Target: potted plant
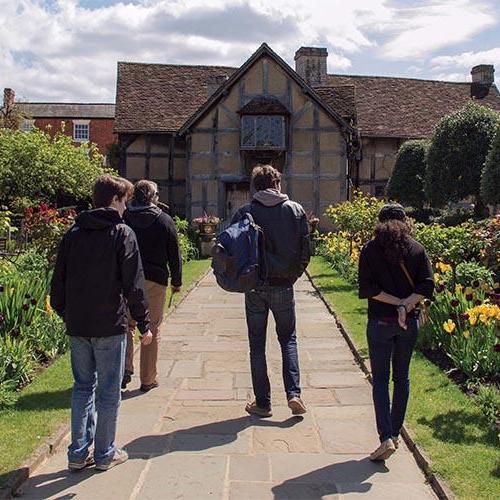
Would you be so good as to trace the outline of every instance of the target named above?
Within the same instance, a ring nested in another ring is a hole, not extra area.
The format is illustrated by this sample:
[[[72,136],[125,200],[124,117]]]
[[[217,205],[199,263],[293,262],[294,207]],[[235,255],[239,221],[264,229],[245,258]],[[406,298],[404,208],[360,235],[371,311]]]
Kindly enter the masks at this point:
[[[318,230],[318,224],[319,226],[320,219],[313,214],[311,212],[308,216],[308,219],[309,231],[311,235],[315,234]]]
[[[219,224],[220,220],[217,216],[213,215],[209,215],[206,213],[204,213],[203,216],[193,219],[193,223],[197,224],[201,235],[211,235],[215,234],[217,225]]]

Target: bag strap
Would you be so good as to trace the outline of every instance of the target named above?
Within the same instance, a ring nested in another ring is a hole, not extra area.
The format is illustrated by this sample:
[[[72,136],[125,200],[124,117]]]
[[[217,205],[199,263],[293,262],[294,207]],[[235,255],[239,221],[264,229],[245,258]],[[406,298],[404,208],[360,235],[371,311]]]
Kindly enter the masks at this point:
[[[414,281],[411,276],[403,261],[401,261],[400,264],[400,266],[408,280],[411,285],[413,289],[415,289],[415,285]]]

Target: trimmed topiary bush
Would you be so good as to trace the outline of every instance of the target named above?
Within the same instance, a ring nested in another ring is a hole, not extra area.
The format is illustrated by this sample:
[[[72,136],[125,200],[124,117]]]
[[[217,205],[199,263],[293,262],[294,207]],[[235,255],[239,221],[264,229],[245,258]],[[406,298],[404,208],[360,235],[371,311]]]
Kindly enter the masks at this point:
[[[500,124],[497,128],[495,136],[490,150],[487,156],[481,179],[481,196],[485,203],[493,205],[500,204]]]
[[[426,140],[411,140],[402,144],[397,154],[395,166],[387,187],[387,196],[391,199],[395,200],[406,206],[422,208],[426,201],[424,189],[424,182],[426,166],[426,157],[430,142]]]
[[[424,186],[427,197],[432,206],[443,207],[449,202],[457,202],[471,196],[476,197],[476,214],[482,210],[482,205],[480,197],[480,183],[483,166],[492,143],[499,120],[499,113],[475,103],[471,102],[458,111],[443,118],[438,125],[427,155],[427,166]]]

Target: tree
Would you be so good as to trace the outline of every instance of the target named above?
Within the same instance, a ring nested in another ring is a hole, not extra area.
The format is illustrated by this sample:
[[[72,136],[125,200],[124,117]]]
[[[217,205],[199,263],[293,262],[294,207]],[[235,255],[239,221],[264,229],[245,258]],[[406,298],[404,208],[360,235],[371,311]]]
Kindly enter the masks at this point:
[[[418,208],[422,208],[426,201],[424,189],[424,182],[426,166],[426,156],[429,145],[429,141],[425,140],[411,140],[403,143],[399,149],[397,154],[395,166],[387,187],[387,194],[389,198],[397,201],[404,205]]]
[[[490,150],[487,156],[481,179],[481,196],[485,203],[493,205],[497,205],[500,204],[500,124],[497,128],[495,136]]]
[[[428,151],[426,175],[424,184],[427,197],[433,207],[443,207],[448,201],[457,202],[473,195],[476,201],[476,213],[479,213],[484,206],[480,197],[480,184],[481,174],[486,157],[491,145],[499,118],[499,114],[492,110],[474,103],[470,102],[460,110],[443,118],[438,125]]]
[[[43,203],[59,206],[66,206],[90,199],[93,184],[97,177],[109,170],[103,168],[103,158],[93,143],[87,143],[75,148],[70,137],[62,133],[57,133],[52,139],[47,132],[35,129],[29,133],[7,129],[0,129],[0,203],[5,204],[17,211],[27,207]]]

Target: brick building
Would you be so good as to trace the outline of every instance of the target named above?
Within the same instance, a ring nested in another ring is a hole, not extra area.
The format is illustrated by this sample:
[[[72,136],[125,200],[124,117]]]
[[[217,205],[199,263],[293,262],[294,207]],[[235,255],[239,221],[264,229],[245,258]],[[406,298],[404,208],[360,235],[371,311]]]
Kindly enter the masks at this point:
[[[96,143],[101,154],[106,155],[109,146],[117,141],[114,131],[114,124],[115,104],[89,103],[54,103],[16,102],[14,90],[5,88],[4,93],[4,100],[3,109],[17,109],[21,116],[19,125],[22,130],[29,131],[34,127],[47,131],[52,135],[64,129],[64,133],[72,137],[74,144],[80,144],[89,141]]]
[[[164,65],[118,62],[117,96],[115,129],[119,137],[121,174],[133,180],[145,177],[158,181],[162,199],[170,205],[174,212],[192,218],[206,211],[227,220],[238,206],[249,198],[249,175],[255,163],[270,162],[283,172],[283,190],[303,204],[306,210],[321,216],[327,205],[348,199],[354,186],[376,195],[381,195],[394,166],[395,156],[401,143],[407,139],[430,137],[440,118],[458,109],[471,99],[500,111],[500,95],[493,81],[493,66],[476,66],[472,71],[472,82],[456,83],[405,78],[332,75],[327,73],[327,49],[303,47],[296,52],[294,70],[264,43],[241,67]]]

